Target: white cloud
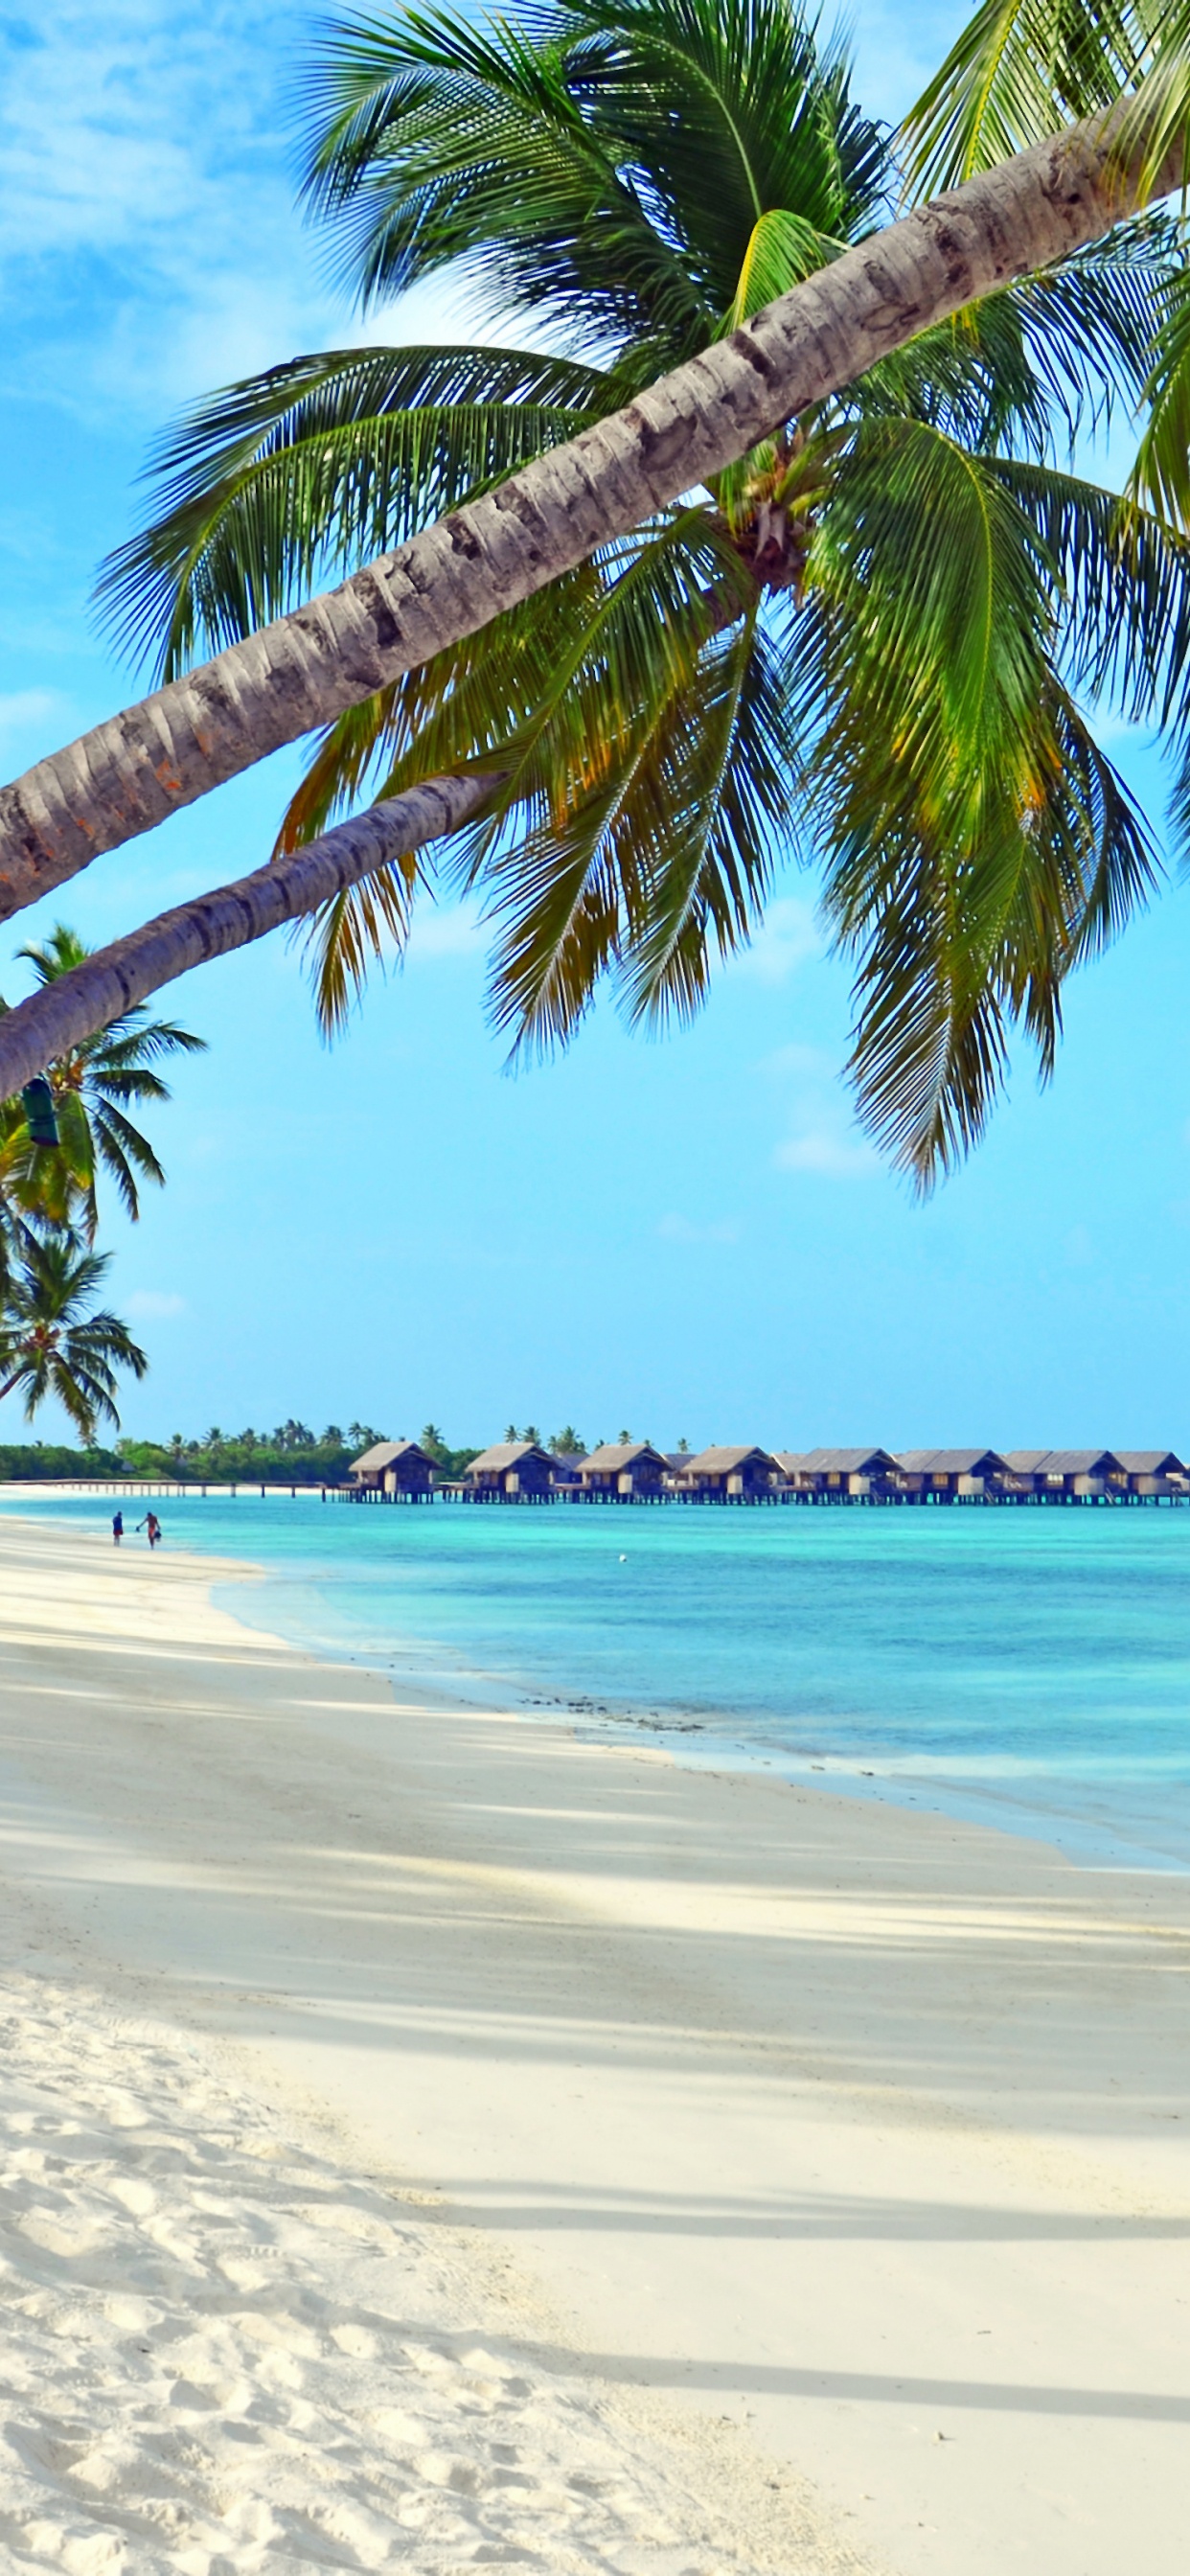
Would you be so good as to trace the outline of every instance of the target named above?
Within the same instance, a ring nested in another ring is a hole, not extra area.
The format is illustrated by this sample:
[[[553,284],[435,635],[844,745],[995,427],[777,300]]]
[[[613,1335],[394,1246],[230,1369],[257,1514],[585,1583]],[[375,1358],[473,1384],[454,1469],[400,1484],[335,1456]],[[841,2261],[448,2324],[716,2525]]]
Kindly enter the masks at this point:
[[[760,1069],[776,1076],[809,1076],[832,1080],[837,1069],[832,1059],[824,1050],[793,1041],[773,1051],[762,1060]]]
[[[138,1320],[161,1320],[175,1317],[186,1311],[187,1300],[178,1293],[147,1290],[134,1290],[124,1302],[129,1315]]]
[[[483,945],[485,933],[483,924],[474,906],[467,904],[444,906],[428,903],[416,912],[405,954],[408,962],[417,963],[425,960],[471,954]]]
[[[776,1050],[763,1061],[761,1069],[785,1086],[788,1134],[775,1146],[772,1159],[776,1169],[836,1179],[861,1178],[879,1169],[879,1159],[870,1145],[856,1132],[850,1106],[834,1061],[822,1050],[795,1041]]]
[[[733,963],[736,973],[748,974],[769,985],[783,984],[802,962],[822,955],[823,942],[815,920],[813,907],[801,897],[782,897],[771,903],[752,943]]]
[[[16,366],[9,332],[8,392],[48,395],[91,416],[97,406],[157,415],[185,397],[328,336],[335,301],[318,278],[315,245],[297,216],[279,107],[291,61],[269,1],[112,0],[99,12],[76,0],[40,0],[36,21],[9,25],[0,39],[0,289],[18,326],[33,312],[50,318],[31,344],[27,326]]]
[[[725,1221],[696,1224],[678,1212],[671,1212],[662,1217],[656,1228],[657,1236],[662,1240],[685,1245],[723,1245],[736,1243],[739,1239],[739,1229],[733,1222]]]
[[[63,702],[58,692],[47,689],[32,688],[0,694],[0,742],[7,748],[11,741],[21,741],[45,727],[58,722]]]
[[[774,1163],[780,1169],[834,1178],[854,1178],[866,1176],[878,1169],[878,1158],[871,1146],[850,1139],[833,1128],[822,1127],[808,1131],[778,1145],[774,1154]]]
[[[522,340],[525,334],[460,284],[440,279],[362,322],[328,278],[321,240],[297,211],[285,96],[305,29],[266,0],[111,0],[98,12],[75,0],[40,0],[36,16],[0,25],[0,299],[8,308],[6,389],[11,398],[48,398],[92,423],[107,413],[153,429],[178,405],[305,349],[418,339]]]

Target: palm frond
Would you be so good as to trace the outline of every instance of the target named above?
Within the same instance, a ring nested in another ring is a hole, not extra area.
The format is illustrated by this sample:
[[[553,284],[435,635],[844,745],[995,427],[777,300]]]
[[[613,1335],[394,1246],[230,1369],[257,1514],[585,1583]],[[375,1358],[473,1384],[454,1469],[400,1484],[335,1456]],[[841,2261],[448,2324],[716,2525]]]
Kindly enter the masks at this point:
[[[620,395],[605,373],[563,358],[498,349],[433,346],[336,351],[299,359],[233,386],[190,411],[159,445],[148,471],[158,490],[158,516],[102,567],[95,597],[118,644],[169,678],[185,667],[199,649],[215,651],[278,616],[347,566],[385,551],[552,444],[565,440]]]
[[[713,640],[699,660],[693,685],[674,705],[650,753],[647,779],[638,776],[617,817],[619,834],[647,850],[643,904],[624,944],[617,978],[629,1022],[657,1027],[691,1018],[707,998],[714,954],[723,959],[747,946],[760,920],[778,855],[787,854],[794,839],[805,749],[778,664],[755,609],[737,626]],[[652,831],[646,844],[641,789],[647,785]]]
[[[979,1141],[1007,1069],[1010,1031],[1019,1025],[1036,1049],[1043,1079],[1052,1071],[1065,977],[1107,942],[1148,898],[1160,870],[1144,821],[1069,697],[1051,673],[1032,728],[1033,778],[984,801],[975,835],[960,849],[936,841],[908,789],[897,814],[891,798],[877,833],[858,818],[835,850],[826,901],[840,949],[858,962],[851,1070],[864,1122],[893,1160],[926,1191]]]
[[[699,346],[731,299],[753,227],[768,208],[792,207],[823,234],[851,234],[872,224],[889,193],[890,165],[886,135],[852,103],[842,48],[825,45],[810,19],[782,0],[615,0],[597,8],[579,3],[476,26],[438,11],[407,11],[396,26],[359,18],[341,23],[318,47],[305,89],[313,136],[306,174],[307,198],[340,243],[342,269],[367,301],[454,262],[485,280],[508,309],[556,315],[578,346],[652,343],[669,364]]]
[[[277,849],[294,848],[323,830],[338,812],[365,792],[390,798],[422,776],[460,772],[516,741],[588,626],[601,589],[598,567],[582,566],[577,573],[410,674],[328,730],[284,818]],[[430,876],[424,857],[380,872],[315,915],[304,936],[324,1035],[340,1030],[372,964],[400,951],[407,936],[417,887]],[[455,854],[457,865],[472,842],[464,835]]]
[[[709,973],[708,938],[723,955],[751,937],[777,848],[788,835],[802,744],[760,626],[757,594],[729,587],[742,578],[724,537],[691,515],[691,523],[628,568],[611,596],[595,647],[560,689],[545,728],[527,729],[519,788],[529,828],[510,821],[502,842],[480,850],[473,870],[501,932],[493,962],[492,997],[496,1024],[513,1029],[515,1048],[547,1049],[571,1037],[603,972],[613,972],[630,1020],[689,1014],[703,997]]]
[[[1190,279],[1184,269],[1171,283],[1151,354],[1151,368],[1144,388],[1147,404],[1147,418],[1132,479],[1132,490],[1175,526],[1190,532]]]
[[[411,858],[407,864],[389,863],[353,888],[342,891],[314,916],[305,937],[319,1028],[326,1039],[344,1030],[353,1001],[360,999],[372,965],[383,966],[389,953],[399,954],[407,943],[418,876],[416,864]]]
[[[830,608],[835,635],[832,709],[815,764],[831,795],[868,795],[869,742],[916,779],[917,793],[941,818],[972,813],[988,778],[1014,760],[1039,696],[1049,618],[1047,587],[1054,573],[1036,528],[984,459],[973,456],[928,423],[880,418],[859,423],[852,449],[837,473],[832,500],[811,554],[810,579]]]
[[[94,1119],[95,1139],[97,1156],[114,1180],[118,1194],[130,1219],[137,1222],[140,1213],[136,1174],[162,1187],[165,1183],[165,1170],[147,1138],[117,1107],[109,1103],[98,1109]]]
[[[1073,686],[1090,699],[1112,702],[1132,723],[1183,728],[1190,671],[1190,540],[1135,501],[1048,466],[1000,457],[988,467],[1032,522],[1055,573],[1055,612],[1062,664]]]
[[[759,216],[750,235],[734,294],[720,325],[722,336],[738,329],[744,321],[842,253],[847,243],[824,234],[800,216],[783,209],[769,209]]]
[[[1153,55],[1145,8],[1130,0],[1035,0],[982,0],[906,119],[901,143],[911,190],[918,199],[957,186],[1077,120],[1110,108],[1142,75]]]
[[[339,245],[338,269],[367,304],[450,266],[481,276],[506,310],[564,315],[568,329],[594,347],[637,335],[644,319],[685,347],[701,325],[697,292],[676,246],[652,220],[623,155],[619,161],[584,109],[586,93],[606,74],[609,34],[543,11],[534,28],[503,21],[476,26],[442,12],[408,10],[396,24],[350,19],[332,30],[315,51],[304,90],[314,142],[306,165],[305,194]]]

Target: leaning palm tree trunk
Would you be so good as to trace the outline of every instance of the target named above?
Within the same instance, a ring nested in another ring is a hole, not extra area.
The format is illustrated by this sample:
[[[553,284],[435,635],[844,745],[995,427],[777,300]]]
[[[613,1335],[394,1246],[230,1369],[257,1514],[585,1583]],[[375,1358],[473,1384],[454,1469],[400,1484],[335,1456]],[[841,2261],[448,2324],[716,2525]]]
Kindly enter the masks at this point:
[[[499,773],[469,774],[429,780],[347,821],[309,845],[237,881],[186,902],[88,957],[0,1017],[0,1098],[9,1097],[46,1064],[69,1053],[90,1035],[190,968],[230,952],[311,911],[377,868],[464,825],[501,781]]]
[[[42,762],[0,795],[0,918],[17,911],[118,845],[477,630],[738,457],[921,331],[1018,276],[1044,268],[1106,232],[1124,216],[1179,184],[1185,163],[1181,143],[1156,173],[1148,166],[1133,101],[1127,151],[1119,141],[1119,110],[1036,146],[886,228],[659,382],[622,411],[588,429],[324,595],[243,641]]]

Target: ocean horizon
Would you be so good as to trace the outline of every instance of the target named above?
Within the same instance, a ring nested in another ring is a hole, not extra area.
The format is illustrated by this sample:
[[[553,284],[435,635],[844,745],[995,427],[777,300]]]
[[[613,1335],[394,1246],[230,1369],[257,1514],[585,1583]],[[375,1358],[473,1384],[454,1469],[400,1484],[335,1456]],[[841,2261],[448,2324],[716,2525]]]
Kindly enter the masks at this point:
[[[191,1495],[158,1499],[167,1544],[256,1564],[260,1583],[215,1588],[235,1616],[325,1657],[375,1666],[412,1691],[564,1721],[588,1736],[657,1743],[688,1764],[746,1767],[1044,1837],[1078,1860],[1190,1871],[1190,1515],[1162,1509],[1006,1511],[541,1510],[449,1504],[364,1511],[309,1495]],[[115,1498],[6,1488],[0,1510],[107,1533]]]

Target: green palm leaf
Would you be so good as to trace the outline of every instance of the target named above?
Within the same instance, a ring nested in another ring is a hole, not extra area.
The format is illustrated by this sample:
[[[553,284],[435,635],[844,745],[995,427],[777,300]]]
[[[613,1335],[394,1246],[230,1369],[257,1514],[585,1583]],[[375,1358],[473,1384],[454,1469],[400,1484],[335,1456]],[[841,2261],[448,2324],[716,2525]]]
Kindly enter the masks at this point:
[[[232,387],[192,411],[160,445],[149,469],[161,486],[161,515],[107,561],[96,589],[101,610],[125,650],[152,655],[163,677],[184,668],[198,648],[214,651],[279,615],[348,564],[384,551],[550,444],[568,439],[598,410],[614,407],[621,391],[595,369],[558,358],[502,350],[431,347],[334,352],[298,360]]]
[[[147,1372],[148,1360],[119,1317],[94,1305],[111,1258],[80,1251],[69,1239],[56,1235],[44,1241],[29,1240],[16,1275],[10,1277],[0,1327],[0,1400],[19,1388],[28,1420],[52,1394],[86,1442],[92,1441],[100,1418],[119,1424],[115,1401],[117,1368],[125,1368],[139,1380]]]
[[[1025,149],[1068,124],[1108,108],[1141,77],[1152,58],[1152,18],[1133,0],[1060,0],[982,0],[906,120],[904,134],[908,175],[915,194],[927,197],[956,185]]]
[[[997,457],[989,469],[1028,516],[1057,572],[1055,615],[1063,665],[1074,687],[1092,700],[1107,699],[1135,723],[1183,729],[1190,672],[1190,541],[1137,503],[1074,476],[1032,462]]]
[[[897,1163],[926,1190],[979,1140],[1007,1067],[1010,1028],[1019,1023],[1037,1049],[1043,1078],[1051,1072],[1060,1024],[1060,989],[1070,970],[1105,944],[1151,892],[1159,869],[1149,836],[1122,783],[1094,742],[1068,695],[1050,674],[1032,727],[1033,777],[998,795],[992,781],[960,865],[906,795],[898,815],[891,793],[879,843],[857,826],[840,838],[828,881],[827,909],[841,951],[856,960],[856,1015],[851,1070],[865,1124]]]
[[[1190,358],[1180,222],[1152,214],[910,344],[827,405],[784,427],[704,493],[342,719],[321,740],[282,824],[283,847],[312,836],[358,799],[480,763],[503,782],[437,869],[478,893],[494,934],[492,1013],[516,1045],[565,1043],[606,976],[633,1023],[695,1009],[719,958],[752,934],[777,860],[798,841],[818,853],[829,917],[857,972],[855,1076],[873,1132],[924,1184],[981,1133],[1016,1031],[1052,1062],[1064,978],[1147,897],[1156,864],[1141,825],[1073,699],[1103,697],[1182,736],[1190,626],[1183,540]],[[852,100],[845,57],[786,0],[567,0],[486,22],[433,9],[340,24],[319,42],[308,76],[307,197],[362,301],[448,271],[477,281],[490,307],[561,334],[568,353],[378,348],[296,360],[202,405],[160,450],[155,521],[106,571],[103,599],[125,638],[174,666],[248,630],[612,406],[878,225],[897,178],[888,138]],[[1005,1],[980,9],[910,120],[905,147],[915,187],[960,178],[1127,93],[1151,124],[1176,86],[1183,0]],[[402,944],[431,868],[409,857],[332,906],[313,924],[311,955],[324,1027],[340,1025],[372,962]],[[1152,397],[1153,427],[1127,503],[1072,471],[1077,442]],[[116,1118],[145,1098],[112,1082],[104,1098]],[[111,1124],[108,1143],[133,1178],[142,1167]],[[1190,824],[1190,745],[1178,806]]]
[[[166,1176],[150,1142],[127,1116],[127,1103],[168,1101],[170,1090],[153,1065],[167,1055],[205,1052],[205,1041],[171,1021],[150,1019],[145,1008],[136,1005],[48,1069],[60,1142],[58,1148],[29,1150],[23,1187],[27,1209],[62,1230],[77,1227],[92,1241],[99,1221],[95,1181],[101,1165],[111,1174],[128,1215],[135,1221],[140,1213],[135,1172],[161,1186]],[[69,927],[59,923],[44,941],[23,947],[17,956],[32,966],[38,983],[44,987],[83,963],[91,952]]]

